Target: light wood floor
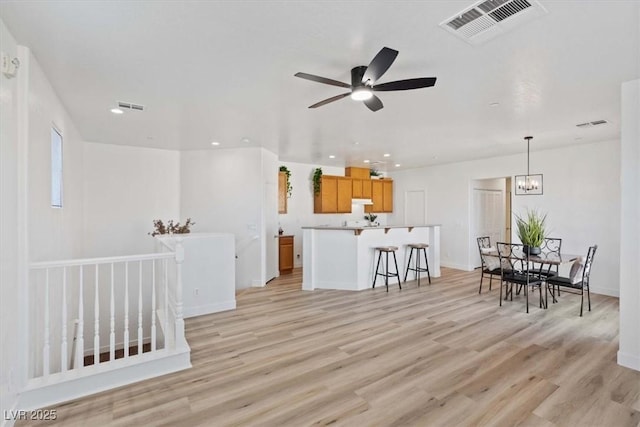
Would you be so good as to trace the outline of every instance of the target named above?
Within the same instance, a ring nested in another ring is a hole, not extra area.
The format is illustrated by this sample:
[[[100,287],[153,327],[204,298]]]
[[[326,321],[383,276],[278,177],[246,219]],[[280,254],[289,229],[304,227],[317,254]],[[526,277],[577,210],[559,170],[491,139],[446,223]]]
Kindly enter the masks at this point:
[[[319,290],[308,292],[300,291],[301,271],[272,282],[266,288],[245,290],[237,295],[238,310],[190,319],[186,322],[188,339],[192,349],[192,369],[77,400],[58,406],[58,424],[72,426],[222,426],[226,425],[301,426],[315,424],[349,426],[391,425],[446,426],[497,425],[564,426],[636,426],[640,424],[640,373],[616,365],[618,342],[618,303],[616,298],[593,295],[592,311],[579,318],[579,296],[566,294],[547,310],[540,310],[534,302],[526,315],[521,297],[498,307],[498,288],[477,295],[478,273],[443,269],[444,276],[418,288],[415,282],[408,282],[401,291],[394,285],[387,294],[383,287],[359,292]]]

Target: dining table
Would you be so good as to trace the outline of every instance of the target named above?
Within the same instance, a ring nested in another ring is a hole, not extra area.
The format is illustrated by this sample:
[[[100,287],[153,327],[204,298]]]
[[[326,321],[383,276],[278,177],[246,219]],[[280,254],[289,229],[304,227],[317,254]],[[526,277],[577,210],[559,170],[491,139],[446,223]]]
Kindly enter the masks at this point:
[[[540,264],[540,267],[536,269],[532,268],[528,268],[525,270],[535,276],[537,271],[539,273],[536,275],[544,281],[542,273],[544,266],[558,266],[564,264],[571,263],[577,260],[582,255],[571,254],[567,253],[549,252],[537,254],[527,254],[523,252],[519,254],[510,254],[509,258],[512,259],[535,264]],[[548,286],[545,292],[545,299],[543,303],[541,296],[540,305],[546,309],[548,304],[546,295],[549,291]],[[496,257],[500,256],[497,250],[485,252],[484,255]],[[555,292],[552,292],[552,302],[556,304]],[[507,295],[505,295],[505,300],[507,299]]]

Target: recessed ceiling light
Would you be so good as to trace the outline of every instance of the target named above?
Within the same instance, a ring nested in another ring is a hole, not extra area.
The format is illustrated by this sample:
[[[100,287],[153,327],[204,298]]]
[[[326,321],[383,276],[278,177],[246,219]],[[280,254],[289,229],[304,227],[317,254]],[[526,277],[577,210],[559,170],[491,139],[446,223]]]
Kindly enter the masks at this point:
[[[399,164],[395,164],[395,167],[399,167],[402,165]]]
[[[123,114],[123,110],[122,110],[119,108],[114,108],[110,110],[112,113],[117,114]]]
[[[490,103],[489,106],[492,107],[496,107],[500,105],[499,102],[492,102],[494,103]]]
[[[576,137],[575,140],[582,140],[582,137]]]
[[[359,145],[359,142],[354,142],[354,145]]]
[[[219,142],[213,141],[215,142],[211,142],[211,145],[215,146],[219,146],[220,144],[220,142]]]
[[[433,156],[432,159],[438,159],[438,156]]]
[[[370,163],[370,160],[365,160],[362,162],[366,163]]]
[[[331,159],[335,159],[335,155],[329,155],[330,160]]]
[[[388,157],[392,156],[388,153],[383,154],[384,157]]]
[[[245,137],[240,140],[244,143],[249,143],[250,141],[250,139]]]

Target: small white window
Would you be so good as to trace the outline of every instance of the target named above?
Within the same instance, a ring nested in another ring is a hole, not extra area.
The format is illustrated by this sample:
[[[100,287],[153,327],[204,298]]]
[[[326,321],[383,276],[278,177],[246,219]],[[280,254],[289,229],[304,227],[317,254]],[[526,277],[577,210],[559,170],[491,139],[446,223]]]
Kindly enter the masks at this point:
[[[51,206],[57,208],[62,208],[63,189],[62,174],[62,155],[63,151],[62,144],[63,143],[62,136],[56,129],[52,127],[51,134]]]

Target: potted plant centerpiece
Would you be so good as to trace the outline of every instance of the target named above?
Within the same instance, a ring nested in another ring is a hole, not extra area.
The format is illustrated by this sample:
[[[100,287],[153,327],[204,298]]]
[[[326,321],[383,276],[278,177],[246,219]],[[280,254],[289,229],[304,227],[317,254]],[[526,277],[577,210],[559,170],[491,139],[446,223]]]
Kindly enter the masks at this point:
[[[530,255],[537,255],[541,253],[540,247],[543,244],[546,233],[545,223],[546,219],[546,214],[542,215],[535,210],[527,210],[526,216],[522,217],[515,213],[517,234],[523,245],[523,252]]]

